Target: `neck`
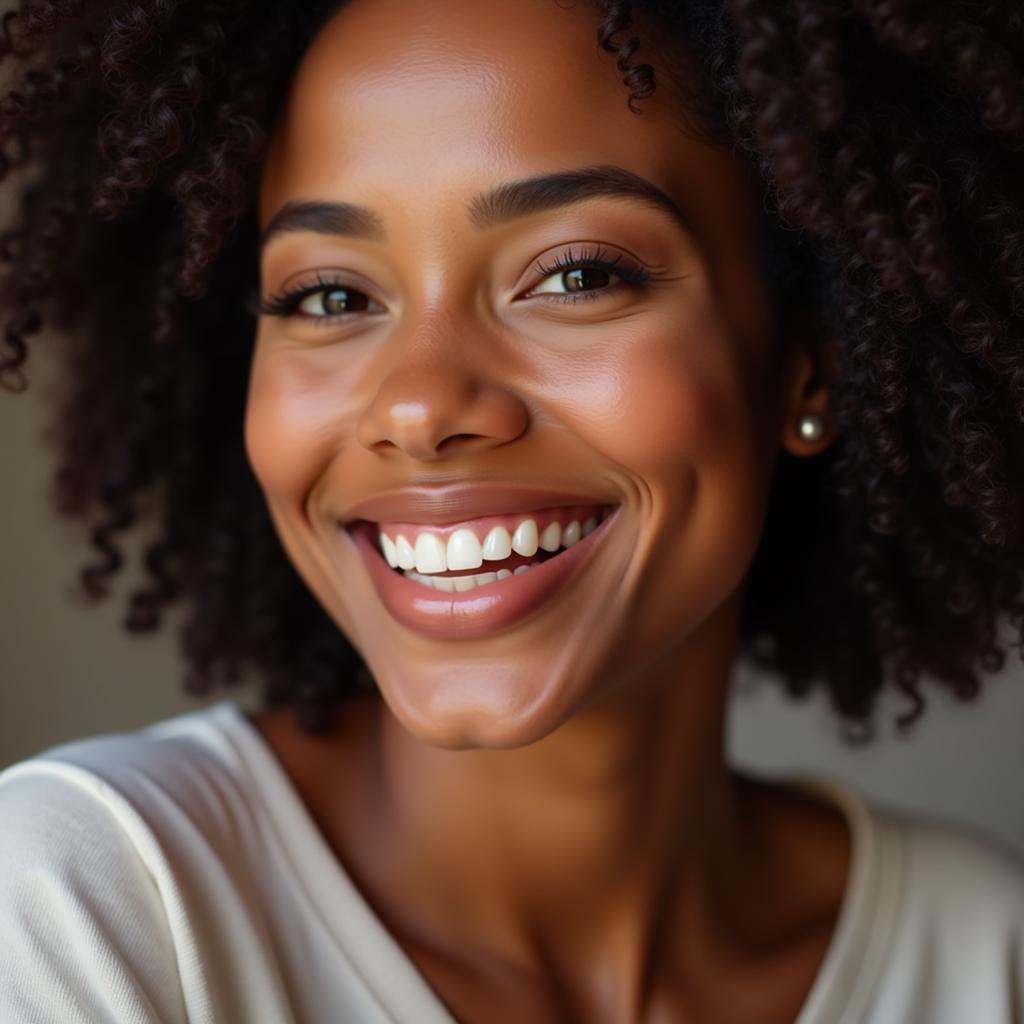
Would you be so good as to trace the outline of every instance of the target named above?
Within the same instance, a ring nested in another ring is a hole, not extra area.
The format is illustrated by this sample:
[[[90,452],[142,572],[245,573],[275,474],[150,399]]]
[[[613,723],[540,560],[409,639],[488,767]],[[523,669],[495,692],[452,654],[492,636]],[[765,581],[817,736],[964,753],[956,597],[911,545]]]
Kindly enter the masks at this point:
[[[681,990],[698,1006],[723,1006],[738,997],[750,1019],[765,1019],[763,999],[779,1001],[779,985],[784,985],[785,1019],[793,1019],[821,962],[847,882],[850,848],[846,824],[837,809],[786,797],[774,786],[730,773],[723,757],[723,729],[736,622],[714,616],[671,659],[619,676],[614,696],[581,710],[542,740],[511,750],[446,750],[418,741],[376,696],[345,703],[338,729],[319,737],[297,733],[289,707],[259,715],[254,723],[278,755],[329,844],[388,930],[432,977],[508,979],[512,989],[532,983],[567,1005],[583,1006],[583,1019],[641,1020],[651,1007],[666,1007],[665,1019],[676,1019]],[[485,1004],[492,1007],[495,990],[489,981]]]
[[[715,896],[735,888],[745,844],[742,783],[727,768],[723,752],[724,715],[733,645],[703,643],[621,681],[614,697],[577,714],[542,740],[520,748],[447,750],[418,741],[382,704],[377,717],[373,805],[375,872],[399,882],[392,890],[408,939],[458,950],[471,935],[471,945],[527,970],[550,959],[545,951],[568,951],[584,971],[596,963],[615,963],[618,989],[640,987],[655,947],[709,948],[718,926]]]

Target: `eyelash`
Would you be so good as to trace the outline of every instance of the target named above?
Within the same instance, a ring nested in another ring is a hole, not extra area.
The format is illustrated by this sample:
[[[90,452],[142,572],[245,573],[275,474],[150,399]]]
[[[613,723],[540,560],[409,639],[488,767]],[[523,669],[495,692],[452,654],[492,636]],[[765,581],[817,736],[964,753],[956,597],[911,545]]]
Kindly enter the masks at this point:
[[[593,269],[602,270],[621,278],[626,285],[636,286],[644,284],[650,280],[650,272],[640,264],[623,263],[624,257],[620,254],[613,259],[608,259],[604,247],[589,251],[585,250],[576,256],[571,248],[546,265],[538,261],[536,267],[538,275],[545,279],[554,274],[571,269]],[[594,289],[578,293],[570,293],[560,294],[544,293],[547,300],[572,303],[596,299],[615,286],[599,289]]]
[[[650,272],[640,264],[623,263],[624,257],[620,254],[613,259],[609,259],[604,248],[580,252],[577,256],[571,248],[548,264],[537,262],[536,269],[543,281],[555,274],[571,269],[593,269],[605,271],[618,277],[628,286],[639,286],[650,280]],[[328,279],[317,272],[314,283],[278,293],[262,301],[254,298],[251,311],[258,315],[283,317],[293,315],[301,302],[307,297],[323,290],[349,288],[343,281]],[[546,301],[577,303],[596,299],[616,286],[612,285],[602,288],[566,294],[542,293]],[[346,314],[322,315],[306,317],[316,322],[332,321]]]
[[[349,287],[343,282],[323,277],[319,271],[315,275],[314,283],[283,291],[264,300],[256,302],[254,312],[260,315],[285,317],[294,314],[301,301],[311,295],[321,291]],[[325,315],[321,317],[308,317],[314,321],[333,320],[336,316]]]

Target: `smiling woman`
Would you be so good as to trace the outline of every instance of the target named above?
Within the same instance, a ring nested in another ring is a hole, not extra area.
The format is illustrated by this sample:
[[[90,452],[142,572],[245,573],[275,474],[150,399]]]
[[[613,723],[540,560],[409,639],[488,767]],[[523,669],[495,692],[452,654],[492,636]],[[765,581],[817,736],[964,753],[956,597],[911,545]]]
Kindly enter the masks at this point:
[[[122,562],[116,536],[155,506],[162,535],[145,553],[151,584],[131,596],[127,627],[152,630],[175,600],[191,609],[182,647],[196,694],[252,670],[265,681],[265,708],[248,717],[230,700],[131,733],[87,738],[40,753],[0,774],[0,1018],[75,1021],[614,1021],[1020,1023],[1024,994],[1024,866],[979,836],[876,808],[833,779],[760,780],[731,770],[722,751],[728,685],[738,658],[751,658],[797,695],[823,685],[850,738],[868,739],[878,692],[894,684],[921,714],[924,674],[968,700],[1004,659],[995,626],[1005,616],[1021,630],[1024,359],[1020,353],[1024,21],[998,4],[802,0],[796,4],[405,0],[259,5],[162,0],[85,4],[30,0],[2,22],[15,79],[0,107],[2,172],[23,175],[19,218],[2,237],[7,383],[20,386],[28,336],[49,324],[67,360],[66,391],[57,415],[59,512],[89,521],[100,560],[82,569],[83,588],[98,598]]]

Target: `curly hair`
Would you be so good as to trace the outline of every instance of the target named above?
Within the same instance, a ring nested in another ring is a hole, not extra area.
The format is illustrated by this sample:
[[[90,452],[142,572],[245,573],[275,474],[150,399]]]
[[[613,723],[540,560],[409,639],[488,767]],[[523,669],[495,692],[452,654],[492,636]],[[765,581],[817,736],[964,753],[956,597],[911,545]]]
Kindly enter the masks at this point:
[[[614,57],[634,112],[656,88],[653,65],[640,62],[646,39],[681,43],[700,73],[687,101],[717,139],[752,161],[764,184],[766,226],[765,275],[779,301],[812,305],[839,353],[833,398],[838,437],[816,458],[780,457],[759,547],[750,570],[739,651],[798,696],[824,684],[850,744],[871,739],[876,698],[890,678],[912,706],[896,723],[905,732],[925,709],[919,683],[925,673],[966,702],[979,693],[978,671],[997,672],[1006,660],[996,626],[1005,616],[1024,657],[1024,604],[1021,600],[1024,356],[1019,345],[1024,296],[1024,13],[1002,2],[895,0],[649,0],[595,0],[600,16],[597,44]],[[0,60],[13,71],[0,103],[0,177],[18,177],[20,204],[0,237],[2,336],[0,378],[10,391],[24,389],[28,338],[46,324],[64,362],[52,436],[59,455],[53,492],[57,513],[86,523],[95,557],[79,571],[78,583],[89,599],[103,598],[123,564],[123,532],[149,522],[158,532],[143,549],[145,584],[128,595],[125,628],[152,631],[177,601],[188,608],[181,635],[188,691],[200,694],[257,670],[267,706],[290,704],[307,734],[329,729],[339,700],[374,685],[354,649],[306,588],[284,553],[245,455],[242,429],[255,320],[251,298],[258,281],[255,198],[266,141],[302,52],[339,2],[250,6],[234,0],[24,0],[0,21]]]

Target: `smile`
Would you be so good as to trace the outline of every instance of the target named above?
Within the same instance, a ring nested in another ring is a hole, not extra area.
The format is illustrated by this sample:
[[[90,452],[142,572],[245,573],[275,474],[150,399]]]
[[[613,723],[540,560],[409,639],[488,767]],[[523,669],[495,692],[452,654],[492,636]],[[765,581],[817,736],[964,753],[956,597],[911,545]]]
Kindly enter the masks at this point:
[[[532,616],[565,584],[601,540],[619,505],[578,504],[529,512],[488,516],[441,525],[418,523],[355,521],[346,530],[359,549],[381,601],[396,620],[417,632],[440,638],[465,638],[495,633]],[[473,573],[487,562],[487,571]]]
[[[464,591],[521,573],[561,548],[568,548],[590,534],[610,511],[610,507],[587,505],[544,510],[537,513],[486,517],[444,527],[394,523],[379,523],[378,544],[389,566],[405,571],[406,576],[445,592]],[[456,576],[451,573],[482,568],[485,562],[490,563],[488,572]],[[545,552],[537,562],[531,560],[539,551]]]

